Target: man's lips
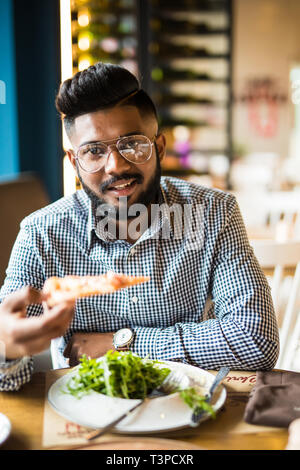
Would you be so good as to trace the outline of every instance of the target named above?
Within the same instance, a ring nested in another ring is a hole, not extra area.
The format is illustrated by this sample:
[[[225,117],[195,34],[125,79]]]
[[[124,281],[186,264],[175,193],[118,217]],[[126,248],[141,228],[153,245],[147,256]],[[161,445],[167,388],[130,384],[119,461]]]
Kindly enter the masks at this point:
[[[125,179],[119,180],[115,182],[108,186],[106,192],[109,194],[118,198],[123,197],[130,197],[135,191],[138,183],[137,179],[133,178],[129,179]]]
[[[122,179],[117,181],[113,183],[107,187],[107,190],[113,190],[118,191],[130,186],[134,183],[136,183],[136,179],[134,178],[130,178],[132,179]]]

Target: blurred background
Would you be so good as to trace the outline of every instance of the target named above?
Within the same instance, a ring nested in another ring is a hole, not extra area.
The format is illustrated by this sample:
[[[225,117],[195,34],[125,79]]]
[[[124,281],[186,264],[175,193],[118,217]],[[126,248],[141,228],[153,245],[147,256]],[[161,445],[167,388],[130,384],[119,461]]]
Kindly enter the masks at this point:
[[[300,185],[300,47],[298,21],[300,13],[300,2],[296,0],[42,0],[0,0],[0,27],[2,42],[0,62],[0,142],[3,156],[0,161],[0,179],[12,178],[24,172],[33,172],[38,175],[51,201],[76,189],[75,175],[64,160],[64,150],[68,144],[53,102],[60,82],[97,61],[118,63],[135,73],[157,105],[161,129],[166,133],[168,145],[167,155],[163,165],[163,174],[181,177],[209,186],[232,191],[297,191]]]
[[[80,185],[64,154],[69,145],[54,103],[61,81],[99,61],[121,64],[136,75],[157,106],[160,126],[167,138],[167,155],[162,165],[163,174],[182,178],[206,186],[231,192],[237,197],[250,239],[256,254],[269,279],[280,325],[283,349],[293,337],[293,351],[288,351],[289,360],[297,358],[296,370],[300,370],[300,354],[294,354],[300,335],[299,297],[300,285],[300,57],[300,0],[4,0],[0,0],[1,53],[0,58],[0,216],[2,227],[0,233],[0,285],[3,281],[10,252],[23,217],[46,204],[75,191]]]

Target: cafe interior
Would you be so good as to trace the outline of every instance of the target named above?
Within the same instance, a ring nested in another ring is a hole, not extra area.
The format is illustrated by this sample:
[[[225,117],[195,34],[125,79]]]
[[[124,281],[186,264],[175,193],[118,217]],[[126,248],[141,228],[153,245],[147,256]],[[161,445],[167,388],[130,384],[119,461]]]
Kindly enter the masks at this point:
[[[280,353],[275,369],[290,374],[291,387],[300,387],[300,240],[300,35],[299,30],[300,0],[42,0],[0,0],[0,27],[2,42],[0,61],[0,141],[2,152],[0,163],[0,280],[3,285],[11,250],[19,230],[20,222],[30,213],[80,189],[80,183],[66,155],[70,145],[54,103],[60,83],[99,61],[118,64],[131,71],[139,80],[157,107],[160,128],[166,137],[167,146],[161,174],[233,194],[238,202],[251,245],[270,285],[280,336]],[[231,371],[223,383],[228,392],[225,407],[235,418],[231,421],[221,410],[214,423],[208,421],[192,434],[188,432],[155,441],[159,433],[129,440],[125,430],[115,443],[115,449],[255,449],[277,450],[300,449],[300,415],[295,414],[288,427],[262,423],[246,424],[243,419],[245,401],[254,383],[253,372]],[[34,393],[25,390],[26,400],[39,400],[41,409],[35,434],[24,440],[25,427],[19,424],[12,411],[17,405],[6,393],[0,401],[0,412],[10,416],[12,427],[3,448],[53,448],[82,447],[84,436],[80,420],[66,423],[63,413],[57,415],[38,393],[36,378]],[[54,371],[50,349],[34,357],[34,371],[37,376]],[[110,449],[107,441],[97,440],[94,448]],[[53,433],[45,432],[45,419]],[[234,404],[234,396],[245,398]]]

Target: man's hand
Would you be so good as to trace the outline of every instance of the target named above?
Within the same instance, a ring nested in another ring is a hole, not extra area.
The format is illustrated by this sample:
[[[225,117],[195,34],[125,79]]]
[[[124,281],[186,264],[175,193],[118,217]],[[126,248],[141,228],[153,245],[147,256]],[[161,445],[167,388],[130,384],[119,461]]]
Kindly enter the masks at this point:
[[[107,333],[75,333],[70,340],[65,349],[64,353],[64,357],[69,358],[69,365],[72,367],[79,363],[79,359],[84,354],[92,358],[96,358],[101,356],[105,354],[108,350],[113,349],[113,332],[109,332]]]
[[[0,339],[5,345],[5,349],[6,359],[14,359],[37,354],[48,348],[52,339],[63,335],[67,329],[73,317],[75,304],[73,301],[60,304],[51,309],[44,303],[42,293],[30,287],[26,287],[7,296],[0,306]],[[26,317],[26,307],[30,304],[43,303],[44,309],[44,315],[37,317]]]

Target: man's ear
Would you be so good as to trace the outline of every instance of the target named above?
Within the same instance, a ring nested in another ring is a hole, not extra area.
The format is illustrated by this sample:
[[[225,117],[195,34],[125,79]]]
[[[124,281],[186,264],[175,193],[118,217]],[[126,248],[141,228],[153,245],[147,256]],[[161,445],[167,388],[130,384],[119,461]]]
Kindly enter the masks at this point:
[[[157,147],[158,151],[158,155],[160,162],[164,158],[166,151],[166,139],[164,134],[160,133],[156,138],[155,142],[156,142]]]
[[[75,170],[76,170],[76,160],[75,158],[72,150],[66,150],[66,153],[70,162]]]

